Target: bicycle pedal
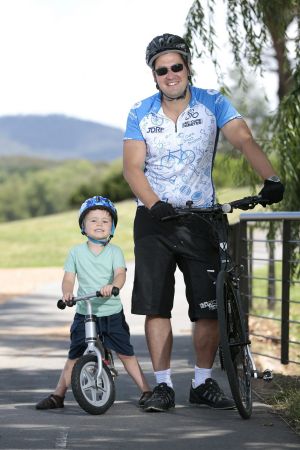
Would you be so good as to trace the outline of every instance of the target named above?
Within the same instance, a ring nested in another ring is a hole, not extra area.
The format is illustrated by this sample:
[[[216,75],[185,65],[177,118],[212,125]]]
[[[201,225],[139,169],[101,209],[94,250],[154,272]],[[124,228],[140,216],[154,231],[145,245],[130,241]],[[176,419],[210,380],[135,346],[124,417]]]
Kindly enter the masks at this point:
[[[272,381],[273,377],[273,375],[272,370],[268,369],[264,370],[264,371],[262,375],[262,379],[266,382],[268,382]]]
[[[117,369],[113,368],[115,367],[110,367],[110,371],[111,371],[113,377],[114,377],[118,376],[118,372]]]

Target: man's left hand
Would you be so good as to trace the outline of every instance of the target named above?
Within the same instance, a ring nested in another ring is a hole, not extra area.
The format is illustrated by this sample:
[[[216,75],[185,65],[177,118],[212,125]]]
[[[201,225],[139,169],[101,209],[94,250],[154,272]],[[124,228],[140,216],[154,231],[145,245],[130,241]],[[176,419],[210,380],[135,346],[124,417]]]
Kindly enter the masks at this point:
[[[283,184],[279,181],[272,181],[267,179],[264,181],[264,185],[263,189],[258,194],[262,196],[262,203],[261,201],[262,206],[271,205],[271,204],[280,202],[283,198],[284,190],[285,189]]]

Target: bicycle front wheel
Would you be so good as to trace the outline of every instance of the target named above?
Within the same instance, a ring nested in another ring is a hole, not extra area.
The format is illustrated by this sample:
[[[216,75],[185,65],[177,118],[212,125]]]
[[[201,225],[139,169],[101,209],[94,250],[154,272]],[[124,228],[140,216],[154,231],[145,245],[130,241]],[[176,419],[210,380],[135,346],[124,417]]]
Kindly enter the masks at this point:
[[[231,276],[228,272],[222,271],[218,275],[216,288],[217,292],[217,299],[218,317],[220,333],[220,341],[222,357],[222,362],[227,375],[232,395],[238,410],[242,418],[246,419],[250,418],[252,411],[252,397],[251,380],[252,368],[251,359],[249,353],[249,344],[245,327],[244,318],[236,289]]]
[[[97,415],[105,413],[114,402],[115,398],[115,388],[113,379],[110,371],[105,364],[103,364],[101,378],[97,384],[97,379],[98,363],[96,355],[88,354],[81,357],[76,363],[72,372],[71,383],[74,396],[81,408],[90,414]]]

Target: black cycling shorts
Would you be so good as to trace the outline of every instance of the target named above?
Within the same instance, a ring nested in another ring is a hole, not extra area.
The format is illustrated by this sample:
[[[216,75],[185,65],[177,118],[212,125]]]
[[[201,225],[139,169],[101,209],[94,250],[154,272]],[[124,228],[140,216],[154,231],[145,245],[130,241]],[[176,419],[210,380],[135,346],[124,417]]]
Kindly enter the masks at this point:
[[[218,243],[210,223],[195,217],[190,216],[165,222],[161,222],[152,218],[148,209],[144,207],[138,207],[134,224],[135,260],[135,274],[132,298],[132,313],[144,315],[158,315],[165,318],[170,318],[173,306],[175,283],[174,275],[177,265],[183,274],[186,287],[186,296],[189,306],[189,316],[191,321],[195,321],[201,318],[217,319],[216,290],[215,283],[220,264]]]

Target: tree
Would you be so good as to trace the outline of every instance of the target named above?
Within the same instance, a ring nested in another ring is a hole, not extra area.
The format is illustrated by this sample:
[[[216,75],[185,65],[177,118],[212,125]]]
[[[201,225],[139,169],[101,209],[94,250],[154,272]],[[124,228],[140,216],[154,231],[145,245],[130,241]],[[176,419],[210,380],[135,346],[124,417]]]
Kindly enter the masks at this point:
[[[294,84],[293,73],[299,63],[300,50],[299,45],[300,38],[299,34],[300,4],[299,0],[223,0],[227,7],[227,23],[228,36],[236,64],[241,70],[243,76],[245,62],[256,69],[267,70],[273,70],[269,62],[275,58],[277,64],[278,82],[278,96],[280,100],[291,91]],[[186,33],[185,37],[190,44],[196,56],[210,55],[219,75],[221,71],[215,55],[217,47],[216,33],[212,17],[217,13],[220,0],[195,0],[188,14],[186,22]],[[297,31],[294,41],[296,60],[294,65],[288,49],[292,39],[287,37],[287,30],[294,21]],[[202,45],[200,50],[194,38],[199,38]],[[202,7],[205,2],[207,8]]]
[[[229,40],[236,65],[240,68],[242,80],[245,80],[245,64],[261,71],[272,70],[270,63],[272,59],[276,62],[276,71],[278,75],[278,88],[277,93],[279,105],[274,117],[267,122],[265,132],[271,138],[263,147],[268,153],[272,152],[278,162],[279,173],[286,187],[286,193],[283,201],[273,207],[277,209],[300,211],[300,154],[299,150],[300,132],[300,0],[223,0],[227,7],[227,28]],[[222,73],[216,58],[217,42],[213,18],[218,11],[217,4],[221,1],[211,0],[195,0],[188,14],[186,22],[186,38],[196,56],[201,57],[206,54],[210,56],[220,80]],[[293,229],[292,239],[299,239],[300,232],[299,227]],[[288,38],[288,28],[294,26],[294,39]],[[292,54],[289,50],[290,44],[295,44]],[[299,247],[295,251],[299,258]],[[201,49],[199,47],[198,40],[200,39]]]
[[[226,6],[227,26],[229,40],[236,65],[240,68],[242,78],[245,79],[245,69],[246,65],[262,71],[273,70],[270,66],[271,59],[276,62],[278,78],[278,89],[277,93],[279,101],[278,109],[267,125],[265,133],[270,139],[262,146],[266,151],[273,154],[280,163],[278,167],[280,175],[289,192],[295,195],[285,195],[284,200],[275,207],[285,210],[300,210],[300,181],[300,155],[299,148],[300,136],[299,123],[300,101],[300,0],[223,0]],[[212,18],[217,13],[220,0],[195,0],[191,7],[186,20],[186,31],[185,38],[191,46],[193,55],[200,57],[210,56],[216,68],[220,80],[223,76],[216,57],[217,49],[217,35]],[[293,26],[295,37],[288,38],[288,28]],[[290,44],[294,45],[292,55],[289,49]]]

